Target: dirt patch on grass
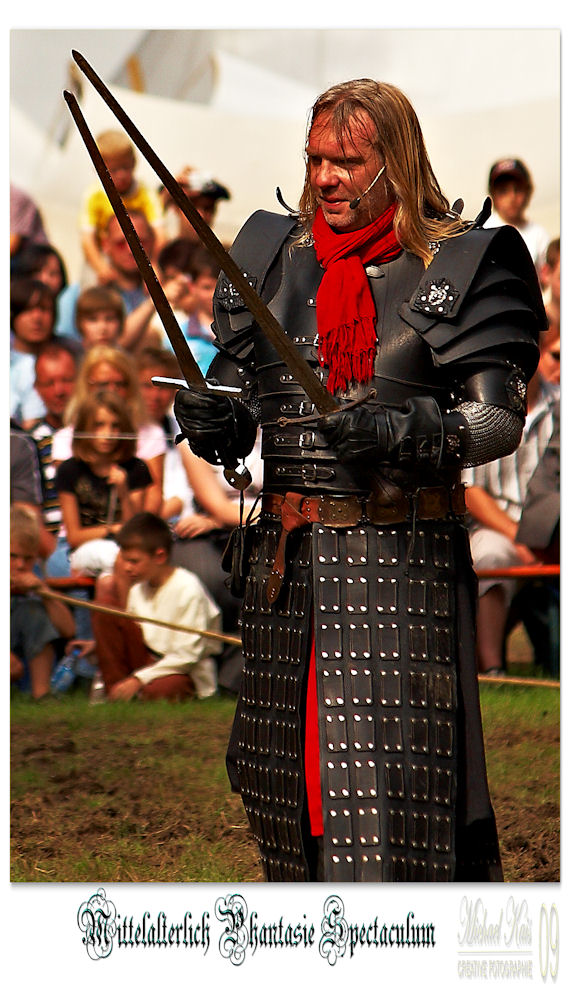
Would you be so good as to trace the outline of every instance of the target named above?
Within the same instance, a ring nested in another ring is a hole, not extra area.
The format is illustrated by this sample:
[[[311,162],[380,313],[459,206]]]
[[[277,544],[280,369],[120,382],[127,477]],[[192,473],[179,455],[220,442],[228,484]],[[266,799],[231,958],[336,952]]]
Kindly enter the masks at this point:
[[[228,733],[227,721],[209,720],[207,740],[183,721],[168,727],[168,735],[154,740],[140,719],[129,723],[103,725],[95,742],[92,733],[75,733],[72,739],[62,739],[60,723],[48,725],[39,744],[27,726],[14,726],[12,732],[12,780],[11,841],[13,879],[27,881],[63,881],[103,879],[113,881],[258,881],[262,874],[239,797],[232,794],[222,769]]]
[[[556,882],[560,880],[560,834],[558,808],[549,803],[527,812],[524,821],[521,817],[520,807],[514,797],[506,797],[495,804],[506,881],[535,882]]]
[[[232,711],[187,719],[181,712],[158,723],[140,711],[122,719],[97,708],[84,723],[65,716],[20,720],[12,726],[11,860],[13,881],[249,882],[263,880],[258,855],[239,797],[230,792],[224,762]],[[486,735],[491,794],[497,820],[505,878],[508,882],[555,882],[560,880],[559,727],[546,725],[523,729],[496,725]]]
[[[486,736],[490,791],[496,817],[505,881],[514,882],[559,882],[560,872],[559,727],[546,726],[530,730],[495,727]],[[495,758],[503,760],[511,748],[515,748],[517,756],[523,755],[527,766],[505,769],[507,774],[517,776],[519,781],[493,777]]]

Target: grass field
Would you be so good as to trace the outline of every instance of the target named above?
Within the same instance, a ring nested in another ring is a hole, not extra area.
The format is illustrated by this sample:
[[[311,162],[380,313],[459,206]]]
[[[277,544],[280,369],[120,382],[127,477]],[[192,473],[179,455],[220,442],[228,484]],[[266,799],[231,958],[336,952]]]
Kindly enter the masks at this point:
[[[11,880],[17,882],[178,882],[241,882],[262,880],[261,869],[239,797],[231,793],[223,762],[235,702],[224,698],[178,705],[143,703],[89,705],[85,693],[75,692],[58,701],[36,704],[16,693],[11,699]],[[560,876],[559,739],[559,690],[495,686],[482,687],[481,695],[490,786],[497,819],[506,881],[558,881]]]
[[[482,687],[481,698],[489,784],[497,821],[505,881],[560,881],[560,699],[559,690],[504,686]]]

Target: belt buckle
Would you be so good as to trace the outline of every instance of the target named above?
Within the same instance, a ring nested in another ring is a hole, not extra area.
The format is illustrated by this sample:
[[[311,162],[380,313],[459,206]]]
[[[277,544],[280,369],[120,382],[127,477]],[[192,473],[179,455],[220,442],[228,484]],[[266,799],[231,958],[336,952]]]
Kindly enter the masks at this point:
[[[343,528],[356,526],[362,519],[362,502],[355,496],[348,497],[321,497],[319,500],[318,508],[319,522],[326,526]]]
[[[448,513],[447,492],[440,487],[423,487],[418,491],[416,513],[418,518],[426,520],[440,519]]]
[[[409,505],[407,499],[403,493],[397,503],[389,502],[383,502],[378,496],[372,496],[366,501],[365,508],[368,519],[373,524],[383,524],[400,523],[407,519],[409,511]]]
[[[301,474],[303,483],[317,483],[317,469],[316,465],[304,464],[301,468]]]
[[[306,431],[301,433],[298,440],[298,447],[302,449],[311,449],[314,447],[315,435],[314,431]]]

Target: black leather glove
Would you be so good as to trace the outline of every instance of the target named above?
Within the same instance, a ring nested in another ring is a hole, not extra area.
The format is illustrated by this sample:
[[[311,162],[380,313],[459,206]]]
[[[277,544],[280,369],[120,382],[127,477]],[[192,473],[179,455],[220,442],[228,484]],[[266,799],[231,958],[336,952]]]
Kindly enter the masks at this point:
[[[222,464],[227,468],[233,469],[252,450],[256,436],[256,424],[246,407],[240,401],[227,396],[211,394],[191,389],[179,389],[174,400],[174,413],[182,432],[176,440],[188,439],[192,451],[212,464]]]
[[[393,465],[428,465],[439,467],[445,458],[446,464],[460,463],[461,453],[461,415],[449,414],[443,416],[437,402],[431,397],[414,397],[407,400],[405,405],[399,408],[367,403],[321,417],[318,422],[318,429],[343,462],[351,463],[364,461],[383,462]]]
[[[385,408],[376,406],[373,410],[364,403],[342,411],[337,411],[320,418],[317,424],[318,430],[334,450],[342,462],[362,462],[363,459],[376,461],[387,454],[387,424],[385,416]]]

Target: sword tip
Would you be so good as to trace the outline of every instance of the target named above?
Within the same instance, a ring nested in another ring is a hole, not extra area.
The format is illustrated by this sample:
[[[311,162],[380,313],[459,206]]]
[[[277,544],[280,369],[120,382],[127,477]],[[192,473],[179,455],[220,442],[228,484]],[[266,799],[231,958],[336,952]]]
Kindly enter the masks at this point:
[[[83,71],[90,70],[91,68],[87,60],[78,50],[72,49],[71,52],[73,58],[78,65]]]

